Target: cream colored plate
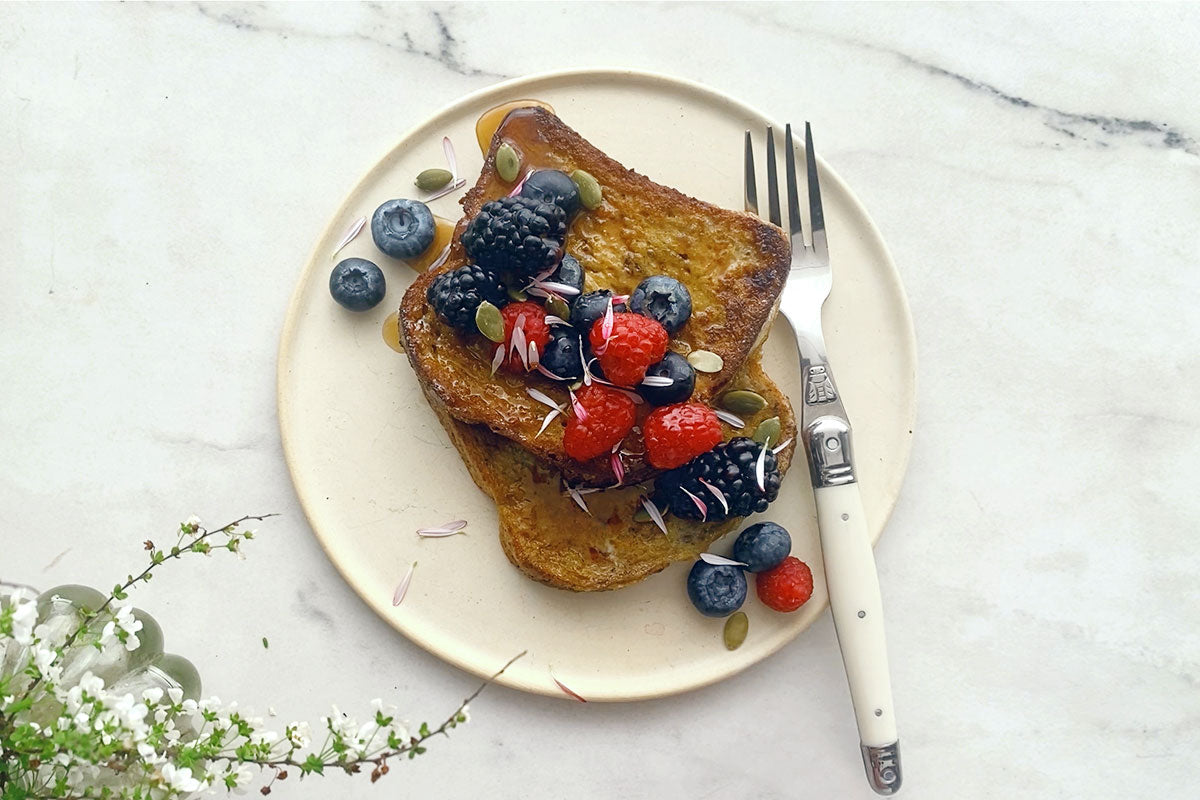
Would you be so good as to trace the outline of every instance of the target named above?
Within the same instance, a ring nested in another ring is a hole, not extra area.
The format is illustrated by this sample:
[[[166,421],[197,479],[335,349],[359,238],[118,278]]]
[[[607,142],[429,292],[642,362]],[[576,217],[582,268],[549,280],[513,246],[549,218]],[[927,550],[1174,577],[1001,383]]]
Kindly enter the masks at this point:
[[[619,162],[688,194],[730,208],[741,208],[742,141],[746,128],[761,132],[770,119],[741,103],[700,85],[639,72],[586,70],[538,76],[503,83],[457,101],[408,133],[363,179],[337,211],[299,279],[282,332],[278,370],[278,406],[285,456],[303,508],[321,544],[343,576],[376,612],[416,643],[463,669],[486,676],[522,650],[529,652],[499,679],[508,686],[564,698],[551,674],[587,699],[610,701],[652,698],[696,688],[735,674],[778,650],[811,624],[827,605],[812,496],[802,459],[785,479],[781,496],[766,515],[790,529],[795,554],[815,568],[814,598],[797,613],[779,614],[765,609],[751,591],[744,608],[751,620],[748,639],[731,653],[722,646],[722,622],[696,614],[684,593],[688,564],[677,564],[633,587],[602,594],[575,594],[538,585],[509,564],[497,543],[497,516],[490,499],[477,489],[424,398],[405,357],[387,348],[381,337],[382,321],[396,306],[414,274],[377,251],[367,229],[338,256],[359,256],[378,262],[388,278],[388,296],[378,308],[359,315],[342,310],[327,292],[332,248],[350,223],[392,197],[414,196],[413,178],[421,169],[444,165],[441,137],[448,134],[456,146],[460,173],[472,184],[482,164],[473,126],[482,111],[508,100],[535,98],[549,102],[563,120]],[[914,417],[915,343],[907,302],[897,272],[878,231],[850,190],[823,164],[821,178],[835,277],[824,318],[829,350],[855,429],[863,499],[876,541],[897,498],[908,458]],[[799,392],[794,340],[784,324],[777,325],[765,347],[768,372],[795,398]],[[414,530],[457,518],[469,520],[468,536],[420,540]],[[406,599],[393,608],[393,590],[413,561],[418,562]],[[434,213],[457,220],[459,192],[431,203]],[[714,545],[715,552],[729,552],[730,538]]]

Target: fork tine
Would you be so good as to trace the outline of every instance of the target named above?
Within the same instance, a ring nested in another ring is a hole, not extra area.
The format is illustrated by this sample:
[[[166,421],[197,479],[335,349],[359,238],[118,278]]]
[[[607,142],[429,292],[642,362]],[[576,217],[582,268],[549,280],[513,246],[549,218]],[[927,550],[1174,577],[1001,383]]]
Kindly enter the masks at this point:
[[[744,184],[744,205],[745,211],[758,215],[758,205],[754,159],[751,133],[748,129],[745,134]]]
[[[824,257],[828,258],[828,251],[816,160],[812,139],[810,123],[805,122],[805,133],[807,178],[813,247],[817,254]]]
[[[789,122],[785,129],[785,156],[789,229],[792,241],[793,251],[798,247],[803,248],[803,229],[799,202],[793,138],[791,126]]]
[[[774,140],[772,127],[768,126],[767,131],[767,155],[768,205],[770,222],[778,226],[782,226],[779,201],[778,181]]]

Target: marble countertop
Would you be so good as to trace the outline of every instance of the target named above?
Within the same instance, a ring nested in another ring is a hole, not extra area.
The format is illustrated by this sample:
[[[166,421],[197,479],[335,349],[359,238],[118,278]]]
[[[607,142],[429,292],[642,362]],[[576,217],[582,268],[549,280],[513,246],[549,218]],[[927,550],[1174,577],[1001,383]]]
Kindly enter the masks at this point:
[[[290,720],[388,697],[412,720],[441,718],[477,681],[418,649],[370,612],[327,562],[297,505],[282,457],[275,414],[275,349],[289,291],[318,233],[359,176],[408,128],[455,97],[505,78],[563,67],[618,66],[657,70],[704,82],[781,117],[820,125],[823,155],[857,191],[889,243],[908,290],[919,341],[919,422],[905,490],[878,551],[909,797],[1183,797],[1200,737],[1199,495],[1200,283],[1200,111],[1191,74],[1200,16],[1197,6],[1027,5],[209,5],[0,5],[0,383],[0,515],[3,531],[0,578],[48,587],[64,581],[108,585],[142,560],[140,545],[193,512],[209,521],[277,510],[245,563],[231,559],[173,569],[136,598],[165,624],[172,648],[195,658],[210,691]],[[287,788],[286,798],[478,795],[573,797],[868,797],[834,632],[827,615],[790,647],[747,672],[712,688],[645,704],[581,706],[494,687],[475,703],[473,723],[388,777],[391,788],[339,777]]]

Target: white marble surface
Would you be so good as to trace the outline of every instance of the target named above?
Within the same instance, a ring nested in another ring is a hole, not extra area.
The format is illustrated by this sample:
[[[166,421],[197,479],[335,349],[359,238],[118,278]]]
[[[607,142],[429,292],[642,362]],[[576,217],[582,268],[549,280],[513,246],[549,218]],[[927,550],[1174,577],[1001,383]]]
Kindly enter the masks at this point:
[[[1192,74],[1200,8],[1171,6],[613,5],[264,6],[132,5],[0,5],[0,384],[0,578],[47,586],[71,580],[106,586],[141,559],[140,543],[193,511],[213,521],[247,512],[280,511],[246,561],[220,560],[173,569],[137,598],[165,623],[171,648],[193,655],[213,692],[288,717],[316,717],[335,701],[347,708],[384,694],[417,719],[439,717],[476,682],[424,653],[371,614],[326,561],[296,504],[280,452],[274,408],[277,335],[295,274],[340,198],[403,131],[455,96],[504,78],[560,67],[632,65],[701,80],[784,118],[816,123],[824,156],[855,188],[889,241],[908,288],[920,343],[919,428],[904,494],[879,551],[909,797],[1183,797],[1200,740],[1200,558],[1197,554],[1200,306],[1200,113]],[[715,797],[866,797],[853,725],[829,616],[780,654],[722,686],[642,705],[581,706],[495,688],[475,703],[473,723],[379,785],[337,777],[275,794],[288,797]]]

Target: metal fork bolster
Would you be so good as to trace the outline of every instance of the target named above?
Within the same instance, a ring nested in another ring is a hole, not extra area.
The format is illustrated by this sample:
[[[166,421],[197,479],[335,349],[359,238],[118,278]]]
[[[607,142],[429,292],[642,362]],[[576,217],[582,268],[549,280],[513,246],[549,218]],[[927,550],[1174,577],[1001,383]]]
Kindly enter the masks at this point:
[[[845,419],[835,416],[822,416],[807,424],[803,431],[803,439],[814,488],[837,486],[856,482],[853,460],[850,423]]]

